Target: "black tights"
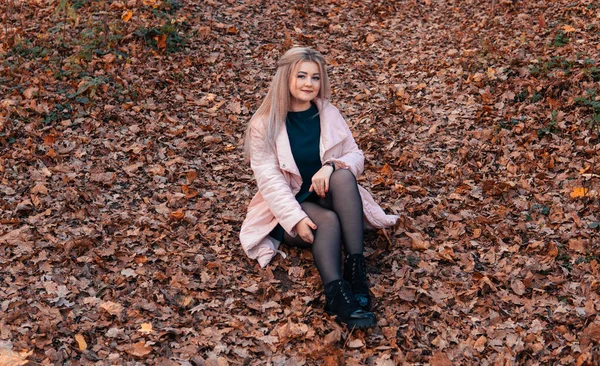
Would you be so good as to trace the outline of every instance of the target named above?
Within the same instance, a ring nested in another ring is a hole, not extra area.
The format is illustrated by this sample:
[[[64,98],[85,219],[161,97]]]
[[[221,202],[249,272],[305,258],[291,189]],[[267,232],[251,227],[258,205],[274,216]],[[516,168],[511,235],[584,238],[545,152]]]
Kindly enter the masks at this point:
[[[340,169],[333,172],[330,178],[328,194],[323,198],[314,195],[310,197],[317,197],[301,203],[303,209],[311,220],[318,226],[314,233],[314,239],[312,244],[303,241],[298,235],[293,238],[286,232],[283,239],[284,244],[304,248],[311,247],[314,261],[324,284],[342,278],[341,262],[342,258],[342,243],[347,254],[363,254],[363,208],[355,176],[350,170]]]

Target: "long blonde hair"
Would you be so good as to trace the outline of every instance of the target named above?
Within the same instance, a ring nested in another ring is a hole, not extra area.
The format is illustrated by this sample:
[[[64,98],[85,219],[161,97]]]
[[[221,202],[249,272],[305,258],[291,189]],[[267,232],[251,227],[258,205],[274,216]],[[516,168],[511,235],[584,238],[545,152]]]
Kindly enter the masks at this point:
[[[324,58],[322,54],[315,50],[305,47],[294,47],[286,52],[280,59],[277,64],[277,70],[269,88],[267,95],[251,119],[248,125],[245,136],[244,151],[247,158],[251,157],[250,140],[250,130],[255,120],[262,120],[266,121],[265,132],[265,148],[274,149],[276,138],[284,123],[291,104],[291,96],[289,87],[290,77],[293,70],[299,63],[307,61],[314,62],[318,65],[320,76],[320,88],[317,98],[323,99],[327,102],[331,96],[331,91]]]

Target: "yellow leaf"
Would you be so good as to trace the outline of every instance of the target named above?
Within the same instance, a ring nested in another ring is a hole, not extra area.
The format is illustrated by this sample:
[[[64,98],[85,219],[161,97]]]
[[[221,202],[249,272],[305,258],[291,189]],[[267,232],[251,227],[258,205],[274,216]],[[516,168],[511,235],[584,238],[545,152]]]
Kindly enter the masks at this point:
[[[141,329],[140,327],[139,332],[148,334],[152,332],[153,331],[152,324],[150,323],[142,323],[141,325]]]
[[[576,30],[575,28],[569,25],[565,25],[563,26],[563,30],[566,34],[567,33],[575,32]]]
[[[84,337],[80,334],[76,334],[75,336],[75,340],[76,340],[78,344],[79,350],[84,351],[87,349],[87,344]]]
[[[133,16],[133,12],[128,10],[122,13],[121,17],[124,22],[128,22],[132,17]]]
[[[583,197],[587,196],[588,192],[588,189],[584,187],[575,187],[573,191],[573,192],[570,193],[570,197],[573,198]]]

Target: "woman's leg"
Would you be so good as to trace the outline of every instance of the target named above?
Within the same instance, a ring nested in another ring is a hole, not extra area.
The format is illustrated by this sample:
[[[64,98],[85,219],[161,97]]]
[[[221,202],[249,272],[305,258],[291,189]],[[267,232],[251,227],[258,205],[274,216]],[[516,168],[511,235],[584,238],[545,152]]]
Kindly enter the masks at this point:
[[[323,281],[326,299],[325,312],[336,316],[338,320],[345,324],[350,328],[366,328],[373,327],[376,323],[376,319],[373,313],[362,309],[361,304],[357,301],[349,283],[342,279],[341,266],[341,229],[338,215],[333,211],[312,202],[304,202],[300,205],[317,227],[314,233],[314,239],[312,244],[306,243],[298,236],[293,238],[286,232],[283,240],[286,244],[299,247],[311,247],[315,264]]]
[[[363,206],[355,176],[352,172],[346,169],[336,170],[330,177],[329,191],[325,198],[320,198],[317,202],[327,208],[331,208],[339,217],[344,245],[347,254],[344,264],[343,278],[350,283],[353,292],[356,299],[362,308],[366,310],[370,309],[372,305],[372,301],[367,280],[366,262],[363,255],[364,245]]]
[[[329,185],[329,191],[325,198],[319,198],[317,202],[319,205],[332,210],[337,214],[341,227],[343,241],[345,250],[348,255],[359,254],[363,254],[364,246],[363,247],[364,235],[363,212],[362,200],[359,193],[355,176],[350,170],[344,169],[338,169],[331,174]]]
[[[324,284],[337,280],[342,279],[341,264],[341,230],[338,217],[335,212],[322,207],[315,203],[309,202],[304,202],[300,205],[312,221],[317,225],[317,229],[314,233],[314,239],[312,244],[304,242],[299,236],[292,238],[286,231],[283,241],[289,245],[305,248],[310,247],[312,250],[314,261]]]

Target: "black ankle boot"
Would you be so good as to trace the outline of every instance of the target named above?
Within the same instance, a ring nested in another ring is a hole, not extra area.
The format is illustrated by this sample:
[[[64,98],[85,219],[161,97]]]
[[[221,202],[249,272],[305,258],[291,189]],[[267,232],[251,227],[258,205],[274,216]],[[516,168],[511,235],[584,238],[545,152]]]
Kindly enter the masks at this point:
[[[363,310],[371,310],[372,302],[369,289],[367,282],[366,267],[366,262],[364,256],[360,254],[347,255],[344,265],[344,273],[343,277],[350,285],[355,298]]]
[[[339,321],[346,324],[350,328],[369,328],[375,326],[376,322],[375,315],[371,312],[362,310],[354,297],[349,284],[345,281],[340,279],[328,283],[324,285],[326,298],[325,310],[328,314],[336,316]]]

